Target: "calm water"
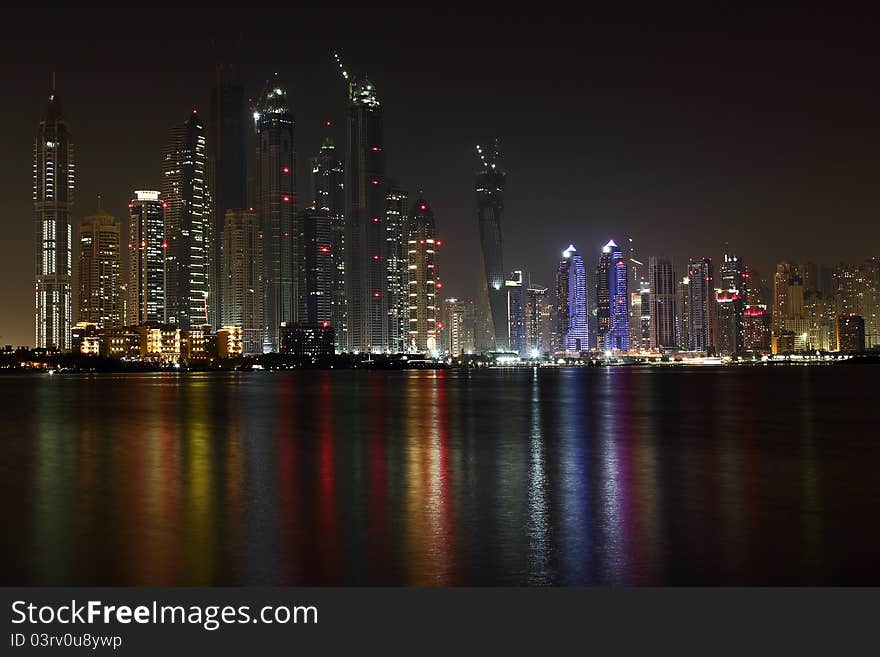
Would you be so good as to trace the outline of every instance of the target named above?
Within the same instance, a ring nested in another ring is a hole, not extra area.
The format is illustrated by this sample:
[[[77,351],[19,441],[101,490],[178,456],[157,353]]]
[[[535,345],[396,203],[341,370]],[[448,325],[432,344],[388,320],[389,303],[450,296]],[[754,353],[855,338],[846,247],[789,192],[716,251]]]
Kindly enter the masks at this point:
[[[299,584],[457,585],[462,584],[733,584],[880,583],[880,443],[875,420],[880,402],[880,368],[871,366],[816,367],[479,371],[335,372],[0,377],[2,461],[2,584],[125,584],[130,585]]]

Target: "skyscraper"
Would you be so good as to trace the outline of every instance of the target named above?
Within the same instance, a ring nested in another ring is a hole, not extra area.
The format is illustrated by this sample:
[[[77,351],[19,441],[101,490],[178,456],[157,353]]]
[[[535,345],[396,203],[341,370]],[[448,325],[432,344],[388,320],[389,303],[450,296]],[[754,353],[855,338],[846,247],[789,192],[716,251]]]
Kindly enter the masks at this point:
[[[466,330],[465,326],[466,312],[466,305],[464,301],[454,298],[447,298],[442,301],[442,319],[440,331],[441,339],[441,350],[453,356],[458,356],[466,352]]]
[[[612,267],[612,248],[617,246],[611,239],[602,249],[596,269],[596,313],[597,335],[597,348],[601,351],[605,350],[606,337],[611,329],[611,296],[610,283]]]
[[[748,305],[744,311],[743,332],[743,350],[758,353],[767,353],[771,350],[770,317],[766,307],[762,305]]]
[[[222,283],[221,325],[241,328],[243,354],[261,354],[263,350],[261,306],[263,298],[261,289],[262,263],[263,252],[258,221],[254,211],[243,209],[229,209],[226,214],[225,224],[220,234],[221,252],[220,266]]]
[[[53,87],[45,114],[39,126],[33,152],[33,189],[35,245],[35,343],[37,347],[67,349],[71,347],[72,291],[71,269],[72,235],[71,217],[74,201],[75,176],[74,149],[70,133],[55,94],[54,73]]]
[[[208,266],[210,251],[208,242],[210,216],[207,204],[206,175],[206,140],[204,127],[195,109],[186,122],[172,127],[170,139],[163,152],[162,163],[162,198],[165,208],[165,241],[167,245],[165,264],[165,313],[167,322],[185,331],[208,322],[209,287]]]
[[[101,208],[99,198],[99,206],[94,215],[87,218],[80,226],[79,289],[79,321],[96,324],[98,328],[115,328],[122,324],[120,265],[120,227],[115,218]]]
[[[505,281],[505,288],[507,295],[508,339],[509,350],[523,356],[527,356],[528,352],[526,340],[527,331],[526,324],[525,299],[522,271],[517,270],[510,273],[509,277]]]
[[[221,234],[225,224],[226,212],[231,209],[247,208],[247,161],[246,140],[248,120],[244,87],[233,80],[231,67],[218,65],[216,81],[211,92],[207,146],[208,150],[208,184],[212,201],[211,234],[213,238],[209,245],[209,309],[212,325],[218,329],[223,315],[221,285]]]
[[[716,350],[719,355],[726,356],[734,356],[743,352],[743,303],[739,292],[735,289],[719,290],[716,297],[717,309],[717,321]]]
[[[330,251],[332,255],[334,268],[331,284],[331,317],[330,322],[334,329],[335,349],[340,352],[348,350],[348,336],[346,316],[345,279],[345,215],[344,168],[342,163],[338,158],[333,140],[329,136],[324,139],[318,155],[312,159],[312,207],[325,213],[330,217]],[[331,128],[329,120],[324,127]]]
[[[335,273],[335,255],[332,249],[332,240],[334,236],[334,218],[326,211],[314,209],[305,209],[302,214],[302,228],[303,232],[302,247],[304,262],[304,275],[301,284],[301,309],[299,315],[301,322],[312,325],[329,325],[332,321],[332,297]]]
[[[298,281],[302,267],[300,261],[300,227],[296,212],[294,120],[288,103],[286,91],[276,83],[267,90],[255,115],[257,134],[256,165],[256,189],[257,209],[263,245],[263,313],[264,351],[277,353],[280,349],[279,341],[281,322],[297,322],[298,300]]]
[[[652,255],[649,259],[649,279],[651,288],[650,307],[651,348],[661,350],[675,349],[675,282],[672,258]]]
[[[569,328],[569,294],[571,257],[576,248],[571,244],[563,253],[558,265],[556,280],[556,321],[554,345],[553,353],[565,351],[566,338]]]
[[[686,351],[690,350],[690,276],[684,276],[678,284],[676,294],[676,316],[678,335],[678,341],[679,349]]]
[[[479,291],[480,298],[478,304],[485,317],[483,322],[490,334],[481,337],[490,344],[478,344],[478,348],[486,348],[504,351],[509,348],[508,341],[507,295],[504,286],[502,219],[504,207],[505,173],[500,165],[500,142],[496,139],[490,152],[484,152],[481,146],[476,147],[479,162],[475,177],[475,189],[477,201],[477,213],[482,259],[482,280]]]
[[[409,218],[408,193],[396,186],[390,186],[386,194],[385,220],[386,232],[386,262],[388,297],[388,336],[390,350],[396,352],[405,351],[409,342],[409,324],[408,245],[411,222]]]
[[[627,287],[628,277],[627,265],[621,249],[611,240],[607,245],[611,250],[610,268],[608,273],[610,317],[610,329],[605,338],[604,349],[609,350],[628,351],[630,347],[629,317]]]
[[[557,275],[557,292],[561,295],[559,299],[560,306],[565,303],[564,317],[560,307],[560,323],[561,329],[564,333],[563,348],[567,354],[578,355],[589,348],[587,317],[587,299],[586,272],[582,258],[574,246],[570,245],[562,254]]]
[[[408,240],[408,314],[409,320],[408,347],[420,352],[438,350],[438,325],[440,321],[438,314],[438,291],[442,288],[437,263],[437,250],[441,245],[441,241],[437,239],[436,228],[433,212],[421,194],[414,203],[410,214],[412,218],[412,228]]]
[[[650,305],[650,285],[648,281],[643,279],[639,283],[639,294],[641,303],[640,312],[640,345],[642,350],[646,351],[650,349],[651,343],[650,339],[651,335],[650,328],[651,324]]]
[[[528,354],[548,352],[552,351],[552,304],[549,303],[547,287],[530,283],[525,291],[526,343]]]
[[[387,275],[385,263],[386,237],[384,222],[386,189],[383,126],[383,113],[374,85],[365,77],[349,79],[349,99],[345,164],[345,234],[347,322],[349,349],[362,352],[381,352],[389,349]]]
[[[714,284],[714,270],[712,261],[709,257],[698,260],[690,260],[688,267],[688,324],[689,350],[710,353],[714,351],[716,336],[716,296]]]
[[[129,223],[128,284],[127,325],[137,325],[147,322],[165,322],[165,255],[167,248],[164,233],[164,203],[159,200],[160,191],[138,190],[129,205]]]

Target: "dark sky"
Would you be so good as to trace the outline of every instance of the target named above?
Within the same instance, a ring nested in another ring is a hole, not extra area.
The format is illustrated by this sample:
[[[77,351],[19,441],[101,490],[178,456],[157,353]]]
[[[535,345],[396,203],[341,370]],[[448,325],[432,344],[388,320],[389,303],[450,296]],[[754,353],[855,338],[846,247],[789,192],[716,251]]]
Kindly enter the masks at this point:
[[[477,282],[479,257],[472,178],[474,144],[502,136],[508,174],[505,223],[505,268],[531,271],[533,281],[551,285],[559,252],[572,241],[591,265],[606,239],[634,237],[640,257],[668,253],[680,267],[689,256],[719,257],[726,243],[766,275],[776,260],[857,261],[880,252],[878,180],[880,52],[877,17],[782,10],[705,10],[700,12],[611,15],[588,10],[584,16],[546,10],[540,17],[495,4],[495,16],[472,9],[394,9],[378,3],[374,15],[338,16],[266,13],[266,21],[214,11],[206,24],[180,14],[178,21],[68,14],[43,25],[34,17],[10,23],[0,50],[3,96],[0,106],[0,344],[33,344],[33,232],[31,196],[32,142],[46,102],[52,71],[58,71],[58,93],[76,143],[78,175],[75,223],[94,210],[99,192],[107,209],[124,221],[131,189],[159,186],[159,155],[171,125],[185,119],[194,106],[205,111],[215,62],[232,60],[252,96],[276,70],[289,89],[295,116],[301,194],[307,195],[306,159],[318,149],[325,118],[343,124],[346,88],[329,56],[337,48],[349,68],[369,73],[384,105],[388,174],[413,191],[423,187],[446,245],[439,264],[449,295],[471,296]]]

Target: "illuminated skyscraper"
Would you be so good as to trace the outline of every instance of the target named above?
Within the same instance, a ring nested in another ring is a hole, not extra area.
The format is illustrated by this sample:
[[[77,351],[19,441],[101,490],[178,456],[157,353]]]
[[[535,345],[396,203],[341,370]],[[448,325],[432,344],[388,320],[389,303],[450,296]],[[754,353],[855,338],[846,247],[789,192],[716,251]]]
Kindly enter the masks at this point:
[[[762,305],[748,305],[744,311],[743,328],[743,349],[748,352],[763,353],[769,353],[771,348],[770,317],[766,307]]]
[[[55,93],[53,73],[53,88],[46,111],[40,124],[33,151],[33,190],[35,242],[35,343],[37,347],[67,349],[71,347],[72,294],[71,266],[72,238],[71,216],[74,202],[75,170],[73,142]]]
[[[194,111],[186,122],[172,128],[170,140],[163,152],[162,165],[162,198],[164,202],[166,255],[165,262],[165,313],[167,323],[178,326],[183,331],[208,323],[209,283],[208,273],[210,217],[206,196],[206,140],[204,127],[197,113]]]
[[[630,346],[629,315],[627,290],[628,274],[627,265],[621,249],[611,240],[606,246],[611,248],[611,259],[608,277],[609,284],[610,324],[610,329],[605,339],[605,350],[629,351]]]
[[[99,206],[94,215],[86,219],[80,226],[79,289],[79,322],[86,322],[94,324],[99,328],[114,328],[122,325],[120,265],[120,227],[115,218],[101,208],[99,199]]]
[[[299,314],[301,322],[312,325],[330,325],[332,321],[332,295],[334,287],[334,278],[336,274],[335,255],[332,246],[334,234],[334,219],[327,211],[316,209],[305,209],[302,214],[302,248],[304,260],[304,274],[301,286],[302,293],[301,300],[302,307]]]
[[[212,202],[210,254],[208,259],[209,279],[209,311],[213,327],[218,329],[222,318],[221,268],[221,236],[225,223],[226,211],[247,208],[247,161],[246,138],[248,127],[247,107],[244,87],[233,80],[231,67],[218,65],[216,81],[211,92],[207,147],[208,151],[208,179]]]
[[[716,345],[716,352],[722,356],[730,356],[739,355],[743,350],[743,304],[740,294],[737,290],[730,289],[718,291],[716,299],[717,324]]]
[[[838,351],[851,353],[864,351],[866,346],[865,337],[865,327],[863,318],[854,314],[839,315],[837,322]]]
[[[686,351],[690,350],[690,276],[684,276],[678,284],[676,294],[676,315],[679,349]]]
[[[488,335],[478,336],[478,347],[506,351],[509,347],[508,338],[507,296],[504,286],[502,219],[504,207],[505,173],[501,166],[500,144],[496,138],[490,151],[484,151],[480,145],[476,147],[479,162],[475,177],[475,189],[477,201],[477,213],[482,259],[482,281],[479,292],[478,306],[483,317],[482,324],[488,329]]]
[[[421,195],[414,203],[411,211],[412,225],[408,241],[408,286],[409,348],[422,352],[438,349],[438,325],[440,321],[437,294],[442,287],[437,264],[437,250],[442,243],[437,238],[433,211]]]
[[[253,210],[231,209],[226,212],[226,221],[220,234],[221,250],[221,274],[222,308],[221,325],[232,327],[240,327],[243,353],[248,355],[263,353],[261,305],[263,299],[261,284],[263,251],[258,220]]]
[[[349,79],[349,99],[345,164],[345,236],[347,323],[350,350],[381,352],[389,348],[388,329],[389,317],[386,263],[385,198],[386,189],[383,127],[383,113],[375,88],[366,77]]]
[[[698,260],[690,260],[688,267],[688,300],[687,304],[688,316],[688,347],[690,351],[713,353],[716,340],[716,294],[714,284],[714,270],[712,261],[709,257]]]
[[[548,298],[548,288],[540,285],[529,284],[525,292],[526,342],[526,346],[529,357],[535,352],[539,353],[552,352],[553,346],[553,321],[555,314],[551,309],[555,308]]]
[[[386,231],[386,263],[388,296],[389,346],[391,351],[398,352],[405,351],[409,341],[408,241],[412,223],[409,218],[408,192],[392,185],[386,193],[385,221]]]
[[[466,315],[466,303],[462,300],[454,298],[443,299],[441,315],[442,319],[440,331],[441,339],[441,350],[453,356],[458,356],[466,352],[466,329],[465,325]]]
[[[505,289],[507,293],[508,340],[509,350],[524,357],[528,355],[526,336],[527,336],[525,298],[522,270],[515,270],[505,281]]]
[[[832,284],[834,295],[835,315],[857,315],[863,319],[866,337],[866,343],[868,347],[880,345],[880,309],[877,304],[880,300],[880,284],[878,284],[878,267],[876,259],[870,259],[863,264],[841,264],[832,272]]]
[[[344,168],[336,153],[336,148],[331,138],[325,137],[318,155],[312,159],[312,207],[325,213],[331,218],[330,235],[330,251],[333,257],[333,272],[331,286],[331,325],[335,328],[334,335],[336,350],[342,352],[348,350],[348,336],[346,318],[345,275],[345,221]],[[331,128],[329,120],[324,127]]]
[[[280,328],[282,322],[290,323],[298,320],[299,277],[302,272],[300,245],[301,229],[296,210],[294,121],[285,90],[277,84],[268,88],[255,115],[257,134],[256,165],[256,207],[262,236],[263,254],[263,294],[264,352],[280,352]]]
[[[650,319],[651,347],[660,350],[675,349],[677,345],[675,341],[675,279],[672,258],[652,256],[649,259],[649,279],[651,288],[650,303]]]
[[[560,329],[563,335],[562,346],[564,352],[573,355],[579,355],[581,351],[589,350],[587,315],[587,297],[586,272],[582,258],[574,246],[570,245],[562,254],[557,274],[557,292],[559,296],[560,311],[559,315]]]
[[[611,331],[611,296],[610,283],[612,267],[612,247],[616,248],[616,244],[611,239],[602,249],[596,269],[596,304],[597,346],[600,351],[605,351],[606,336]]]
[[[650,312],[650,283],[646,280],[640,280],[639,285],[639,294],[641,303],[640,314],[640,346],[642,350],[648,351],[651,345],[650,340],[651,333],[650,332],[651,321]]]
[[[164,203],[159,200],[160,191],[140,190],[134,192],[135,196],[130,203],[128,267],[129,271],[127,289],[128,295],[127,314],[127,325],[138,325],[147,322],[165,323],[165,255],[167,248],[164,235]]]

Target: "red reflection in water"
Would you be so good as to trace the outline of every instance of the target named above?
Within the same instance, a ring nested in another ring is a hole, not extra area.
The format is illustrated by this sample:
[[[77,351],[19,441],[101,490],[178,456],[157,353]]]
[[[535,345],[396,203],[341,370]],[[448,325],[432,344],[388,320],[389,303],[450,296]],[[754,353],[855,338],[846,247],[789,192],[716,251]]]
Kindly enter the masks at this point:
[[[332,386],[329,378],[333,373],[322,372],[319,387],[318,413],[319,465],[317,517],[317,538],[320,563],[320,580],[322,584],[335,584],[341,579],[337,566],[339,559],[336,488]]]

